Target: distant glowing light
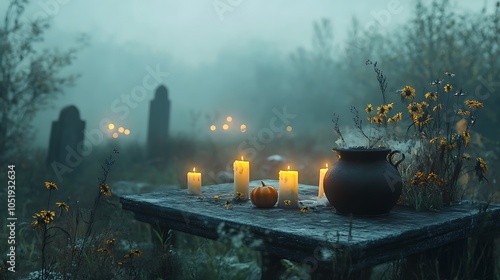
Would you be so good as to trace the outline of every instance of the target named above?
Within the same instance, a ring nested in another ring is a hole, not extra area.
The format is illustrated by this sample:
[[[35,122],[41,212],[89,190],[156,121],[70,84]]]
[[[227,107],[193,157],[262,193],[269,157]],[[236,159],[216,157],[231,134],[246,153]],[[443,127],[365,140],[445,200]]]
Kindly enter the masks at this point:
[[[211,131],[215,131],[216,130],[216,126],[215,125],[211,125],[210,128]]]
[[[130,134],[130,130],[129,129],[125,129],[124,132],[125,135],[129,135]]]
[[[246,132],[247,127],[245,126],[247,125],[243,124],[240,126],[240,130],[242,133]]]
[[[115,126],[113,123],[109,123],[108,125],[108,129],[111,130],[113,130]]]
[[[286,129],[289,133],[290,132],[293,130],[292,126],[287,126]]]
[[[226,120],[228,121],[226,122],[231,122],[232,121],[232,117],[231,116],[227,116]]]
[[[112,137],[116,139],[116,137],[117,139],[119,135],[118,134],[118,133],[114,132],[112,135]]]
[[[224,124],[222,128],[224,129],[222,130],[228,130],[229,129],[229,125],[228,124]]]
[[[125,129],[123,128],[125,127],[119,127],[118,130],[119,133],[123,133]]]

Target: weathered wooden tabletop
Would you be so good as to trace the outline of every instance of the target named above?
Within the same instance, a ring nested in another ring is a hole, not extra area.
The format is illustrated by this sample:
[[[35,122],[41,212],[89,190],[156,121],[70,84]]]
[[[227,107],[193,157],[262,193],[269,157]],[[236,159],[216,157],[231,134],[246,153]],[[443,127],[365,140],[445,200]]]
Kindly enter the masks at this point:
[[[203,196],[188,195],[186,189],[174,189],[164,192],[127,195],[121,198],[123,209],[133,211],[138,220],[171,229],[225,242],[231,242],[237,246],[242,244],[258,250],[269,252],[283,258],[301,262],[319,263],[332,261],[339,254],[349,252],[352,259],[352,268],[361,268],[393,260],[441,246],[471,236],[493,230],[500,230],[500,205],[489,205],[485,211],[480,209],[484,204],[465,202],[445,208],[438,212],[417,212],[408,208],[397,206],[388,215],[376,217],[352,217],[336,214],[335,209],[328,205],[326,199],[320,200],[316,199],[318,186],[299,185],[299,201],[309,208],[309,212],[304,211],[278,208],[264,209],[255,208],[250,201],[241,203],[232,202],[233,183],[216,185],[202,186]],[[278,182],[273,180],[265,180],[268,185],[278,186]],[[250,186],[257,186],[260,181],[254,181]],[[226,205],[228,199],[230,204]]]

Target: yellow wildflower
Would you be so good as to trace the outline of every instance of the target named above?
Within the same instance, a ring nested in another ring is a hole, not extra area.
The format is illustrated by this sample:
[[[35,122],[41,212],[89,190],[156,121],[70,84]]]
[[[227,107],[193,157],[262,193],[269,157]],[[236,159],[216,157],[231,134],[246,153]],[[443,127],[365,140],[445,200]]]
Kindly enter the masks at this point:
[[[373,108],[372,104],[367,104],[367,107],[365,109],[366,113],[370,114],[373,110]]]
[[[485,161],[480,157],[479,157],[475,160],[477,160],[477,164],[479,167],[483,172],[487,172],[488,171],[488,167]]]
[[[58,188],[56,184],[54,182],[46,181],[45,183],[45,187],[50,190],[58,190]]]
[[[432,119],[429,114],[423,115],[418,115],[414,114],[413,116],[412,114],[412,119],[416,126],[422,126],[428,124]]]
[[[307,207],[304,207],[299,210],[303,213],[309,213],[310,211],[311,210]]]
[[[444,91],[446,92],[450,92],[453,88],[453,86],[447,83],[444,87]]]
[[[39,213],[35,213],[35,215],[33,217],[34,219],[31,224],[32,224],[33,227],[39,229],[43,229],[44,225],[45,225],[45,221],[44,217],[42,217]]]
[[[106,183],[102,183],[99,185],[100,191],[104,196],[110,197],[112,195],[110,187]]]
[[[434,101],[438,99],[438,94],[435,92],[428,92],[425,95],[424,94],[425,98],[430,100],[434,100]]]
[[[414,103],[410,103],[407,107],[409,112],[412,116],[417,115],[415,116],[420,116],[424,114],[423,109],[421,104],[416,102],[412,102]]]
[[[433,172],[432,172],[428,174],[427,179],[428,180],[432,182],[438,182],[438,178],[437,174],[436,174]]]
[[[96,252],[98,252],[106,254],[110,254],[111,252],[109,249],[105,248],[100,248],[96,250],[98,251]]]
[[[401,92],[402,97],[403,97],[411,101],[415,96],[415,89],[410,86],[404,86],[406,87],[402,89]]]
[[[464,138],[465,142],[465,146],[466,148],[469,144],[470,142],[470,133],[466,131],[463,131],[462,134],[463,139]]]
[[[442,109],[442,104],[437,104],[437,105],[433,107],[433,111],[438,111]]]
[[[396,114],[392,117],[387,120],[388,123],[393,122],[391,121],[398,122],[402,120],[402,112],[400,112]]]
[[[420,171],[418,171],[414,176],[414,178],[409,182],[413,185],[424,185],[426,182],[426,177],[424,173]]]
[[[377,112],[378,116],[382,117],[386,117],[389,110],[389,109],[387,105],[382,105],[377,107]]]
[[[479,156],[476,160],[475,172],[477,177],[480,182],[484,179],[487,181],[486,176],[485,178],[484,173],[488,171],[488,167],[485,161],[480,157]]]
[[[69,206],[64,202],[56,202],[57,207],[61,209],[66,211],[67,213],[69,210]]]
[[[464,103],[466,106],[472,109],[476,108],[480,108],[484,107],[484,104],[476,100],[465,100]]]
[[[383,124],[384,119],[381,117],[374,116],[373,118],[372,118],[375,123],[380,125]]]
[[[140,250],[135,249],[131,249],[131,254],[139,257],[143,254],[142,253]]]

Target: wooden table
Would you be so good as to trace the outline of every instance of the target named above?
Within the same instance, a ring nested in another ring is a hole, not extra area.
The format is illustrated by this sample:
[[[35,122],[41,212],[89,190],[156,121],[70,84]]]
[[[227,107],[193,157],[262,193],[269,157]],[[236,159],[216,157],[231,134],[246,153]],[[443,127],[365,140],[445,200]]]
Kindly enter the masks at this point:
[[[267,209],[255,208],[250,201],[240,203],[232,201],[233,184],[203,186],[203,196],[188,195],[186,189],[173,189],[166,192],[129,195],[121,197],[123,209],[133,211],[138,220],[167,229],[176,230],[211,239],[229,242],[242,231],[246,234],[241,241],[248,247],[261,251],[268,265],[263,268],[263,278],[269,277],[278,270],[279,259],[283,258],[309,265],[312,273],[341,273],[356,278],[361,278],[365,269],[377,264],[396,260],[410,256],[419,256],[434,249],[452,244],[455,249],[460,246],[464,247],[466,238],[494,232],[500,230],[500,205],[488,205],[486,210],[483,204],[465,202],[445,208],[438,212],[418,212],[404,207],[396,206],[388,215],[376,217],[353,217],[336,214],[335,209],[328,205],[326,199],[320,200],[316,199],[318,186],[299,185],[299,202],[308,210],[275,208]],[[278,186],[278,182],[274,180],[265,180],[268,185]],[[459,257],[454,251],[452,258]],[[251,186],[260,184],[256,180]],[[487,263],[490,270],[491,263]]]

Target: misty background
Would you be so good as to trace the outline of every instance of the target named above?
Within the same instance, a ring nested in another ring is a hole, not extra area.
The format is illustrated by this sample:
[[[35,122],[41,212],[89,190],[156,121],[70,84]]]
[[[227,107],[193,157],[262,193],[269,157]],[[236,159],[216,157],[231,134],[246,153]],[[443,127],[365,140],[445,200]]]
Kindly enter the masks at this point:
[[[122,102],[122,95],[130,95],[133,88],[142,85],[143,78],[148,74],[147,67],[169,73],[162,83],[168,87],[171,105],[170,135],[188,134],[203,137],[210,132],[209,125],[216,124],[218,133],[226,116],[232,116],[235,124],[246,123],[248,134],[255,133],[259,127],[265,127],[273,115],[272,109],[287,106],[288,112],[297,116],[292,123],[294,134],[306,133],[318,126],[331,133],[331,115],[336,111],[348,114],[345,104],[356,103],[355,86],[352,93],[346,84],[356,85],[361,80],[370,80],[377,91],[375,78],[364,63],[368,57],[356,57],[350,60],[351,66],[363,69],[358,73],[344,73],[322,77],[330,82],[329,86],[310,80],[299,71],[296,63],[300,54],[314,48],[314,24],[326,18],[330,21],[333,33],[333,55],[339,59],[352,47],[346,41],[355,17],[362,30],[374,27],[378,32],[389,33],[396,28],[402,28],[412,15],[414,5],[406,1],[312,1],[199,1],[193,2],[157,0],[151,1],[87,1],[33,1],[24,15],[28,21],[43,14],[51,17],[51,28],[45,33],[45,41],[39,46],[63,50],[78,45],[77,39],[86,34],[85,45],[78,54],[75,62],[63,71],[81,75],[73,87],[65,88],[65,94],[54,102],[50,109],[38,113],[34,121],[36,146],[44,148],[48,146],[51,123],[58,118],[61,108],[70,105],[77,105],[87,130],[98,129],[100,120],[108,119],[131,130],[131,135],[125,141],[146,142],[149,103],[153,96],[152,90],[124,119],[112,107],[114,102]],[[453,1],[458,13],[479,11],[484,7],[493,7],[492,2],[462,1]],[[8,0],[0,3],[0,11],[6,10]],[[318,100],[329,105],[324,108],[317,108]],[[359,101],[362,107],[367,101]],[[390,9],[397,12],[387,14]],[[316,102],[306,102],[316,98]]]

